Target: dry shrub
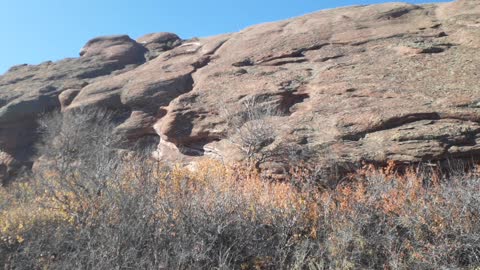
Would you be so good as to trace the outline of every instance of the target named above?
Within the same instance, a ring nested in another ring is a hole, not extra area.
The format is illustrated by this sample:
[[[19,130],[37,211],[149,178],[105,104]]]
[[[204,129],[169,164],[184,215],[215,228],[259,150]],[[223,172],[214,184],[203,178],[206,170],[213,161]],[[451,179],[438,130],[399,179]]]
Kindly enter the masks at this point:
[[[93,152],[84,152],[81,147],[75,147],[73,153],[83,161],[91,155],[93,162],[52,162],[38,171],[29,182],[0,188],[0,263],[6,269],[470,269],[480,266],[480,175],[474,171],[447,178],[433,172],[409,169],[400,174],[391,166],[385,169],[366,167],[333,188],[319,187],[311,171],[300,168],[292,171],[289,181],[273,182],[262,179],[256,171],[236,166],[228,166],[212,160],[202,160],[193,170],[178,166],[169,169],[144,156],[118,153],[110,150],[107,143]]]
[[[255,173],[225,166],[215,161],[207,160],[200,162],[193,171],[179,166],[172,169],[163,168],[153,161],[136,158],[120,159],[121,165],[112,177],[106,178],[98,189],[81,193],[84,179],[73,180],[69,185],[58,185],[55,190],[43,189],[45,179],[16,187],[18,197],[9,199],[9,206],[2,208],[1,246],[3,263],[8,267],[25,269],[43,266],[50,268],[125,269],[129,268],[164,269],[372,269],[433,269],[450,268],[472,269],[480,265],[480,200],[479,196],[480,178],[475,174],[448,180],[410,170],[405,174],[366,169],[349,182],[338,186],[335,190],[306,188],[286,182],[266,182]],[[53,182],[66,181],[51,174],[46,186],[51,187]]]
[[[274,102],[266,100],[261,96],[247,96],[238,104],[222,104],[222,116],[225,120],[227,127],[225,139],[229,141],[232,145],[242,152],[245,157],[247,163],[258,168],[263,163],[274,159],[279,153],[278,147],[274,145],[275,140],[279,135],[279,127],[274,124],[273,119],[282,115],[279,105]]]
[[[357,181],[339,187],[333,191],[329,191],[328,201],[324,199],[324,205],[328,207],[329,219],[333,225],[330,235],[335,257],[346,259],[341,268],[356,268],[360,267],[396,269],[413,269],[466,268],[480,265],[480,194],[480,180],[478,174],[467,174],[448,179],[443,179],[433,172],[428,173],[415,169],[408,169],[400,175],[390,170],[374,170],[370,168],[356,175]],[[327,241],[326,246],[331,247]]]

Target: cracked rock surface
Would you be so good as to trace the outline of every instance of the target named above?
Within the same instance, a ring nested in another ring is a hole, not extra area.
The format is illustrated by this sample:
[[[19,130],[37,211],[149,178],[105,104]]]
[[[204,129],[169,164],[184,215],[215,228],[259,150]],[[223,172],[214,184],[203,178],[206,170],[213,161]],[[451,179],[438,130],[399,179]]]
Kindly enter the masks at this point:
[[[127,116],[117,129],[132,141],[146,137],[158,137],[158,147],[154,154],[159,158],[175,161],[192,160],[203,154],[230,160],[243,158],[226,137],[228,130],[222,108],[234,108],[247,97],[256,97],[284,112],[272,120],[279,131],[276,142],[294,145],[300,151],[307,150],[316,154],[311,158],[350,163],[365,161],[382,163],[387,161],[408,162],[478,157],[480,153],[480,53],[480,0],[460,0],[451,3],[418,5],[398,3],[351,7],[322,11],[283,21],[253,26],[236,33],[184,41],[172,33],[149,34],[135,41],[127,36],[112,36],[93,39],[83,48],[79,58],[44,63],[36,66],[24,65],[14,67],[0,78],[0,150],[21,162],[32,161],[31,148],[37,137],[35,121],[40,113],[61,107],[63,111],[83,107],[102,107],[125,111]]]

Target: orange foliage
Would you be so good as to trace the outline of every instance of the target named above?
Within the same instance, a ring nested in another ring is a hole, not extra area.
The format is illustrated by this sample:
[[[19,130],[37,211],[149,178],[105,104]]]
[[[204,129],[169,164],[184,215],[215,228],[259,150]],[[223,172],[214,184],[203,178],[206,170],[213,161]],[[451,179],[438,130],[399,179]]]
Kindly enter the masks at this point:
[[[428,227],[429,238],[440,237],[454,224],[456,219],[462,219],[467,224],[476,224],[478,218],[475,214],[462,212],[462,208],[448,207],[448,214],[430,210],[448,206],[449,202],[442,194],[442,179],[438,172],[432,171],[428,176],[420,173],[418,168],[405,168],[400,174],[396,164],[390,161],[385,168],[376,168],[371,165],[366,165],[334,189],[324,188],[312,185],[304,189],[302,181],[310,179],[312,171],[306,166],[291,169],[291,173],[297,181],[296,183],[284,181],[265,181],[257,171],[235,166],[228,166],[218,161],[206,159],[197,163],[192,167],[176,166],[170,170],[164,170],[154,163],[147,165],[152,167],[147,177],[140,174],[134,162],[126,162],[122,175],[115,180],[107,181],[106,187],[112,191],[119,191],[133,196],[149,185],[157,187],[154,196],[159,203],[157,217],[171,226],[170,235],[176,237],[175,225],[177,220],[182,218],[182,211],[195,201],[207,213],[219,208],[229,213],[234,213],[249,221],[266,225],[275,225],[278,219],[293,220],[298,227],[292,237],[291,241],[300,243],[303,239],[317,239],[328,227],[329,233],[325,240],[328,245],[328,251],[334,258],[352,247],[363,249],[367,245],[360,233],[355,231],[358,226],[356,222],[368,222],[364,218],[366,212],[380,215],[390,225],[398,221],[409,228],[417,238],[416,246],[409,239],[402,242],[398,257],[402,260],[412,259],[419,261],[427,260],[429,252],[434,248],[425,235],[423,227]],[[39,209],[44,209],[45,216],[72,224],[79,222],[81,215],[88,217],[81,222],[90,222],[110,203],[103,193],[83,193],[78,190],[69,190],[64,187],[76,186],[75,179],[58,179],[58,175],[52,173],[49,177],[55,189],[49,196],[41,193],[34,201]],[[32,218],[18,215],[16,206],[0,213],[0,235],[2,240],[14,238],[18,243],[23,241],[22,234],[26,218]],[[339,263],[338,268],[353,268],[352,263],[347,260]],[[107,222],[116,223],[114,209],[109,209],[111,219]],[[166,213],[160,204],[167,202],[170,207]],[[256,261],[256,265],[268,264],[268,260]],[[472,225],[466,225],[465,230],[474,229]],[[473,172],[477,177],[480,172]]]

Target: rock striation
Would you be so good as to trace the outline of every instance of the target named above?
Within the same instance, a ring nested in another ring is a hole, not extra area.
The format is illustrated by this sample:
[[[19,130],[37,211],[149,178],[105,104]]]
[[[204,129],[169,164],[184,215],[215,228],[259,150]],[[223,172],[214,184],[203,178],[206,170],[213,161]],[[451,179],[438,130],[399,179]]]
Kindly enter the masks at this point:
[[[322,11],[283,21],[252,26],[239,32],[212,37],[184,40],[172,33],[149,34],[136,41],[127,36],[96,37],[84,46],[78,58],[32,65],[15,66],[0,78],[0,149],[5,157],[2,174],[6,176],[8,164],[34,162],[32,146],[37,139],[36,121],[40,114],[59,108],[64,111],[85,107],[98,107],[126,112],[125,120],[116,128],[129,140],[155,138],[158,144],[155,157],[176,161],[191,160],[204,155],[231,160],[243,158],[229,140],[229,128],[223,109],[227,108],[241,114],[241,103],[247,98],[255,97],[282,113],[271,120],[279,133],[272,145],[287,144],[321,162],[327,159],[336,163],[385,162],[391,160],[402,163],[444,160],[450,158],[471,158],[480,156],[480,17],[480,0],[460,0],[451,3],[416,5],[400,3],[348,7]]]

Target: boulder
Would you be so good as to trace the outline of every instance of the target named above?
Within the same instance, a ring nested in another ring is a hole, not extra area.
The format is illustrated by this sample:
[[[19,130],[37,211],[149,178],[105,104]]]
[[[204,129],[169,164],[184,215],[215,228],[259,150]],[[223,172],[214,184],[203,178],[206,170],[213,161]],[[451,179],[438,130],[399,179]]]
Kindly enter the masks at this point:
[[[161,32],[159,33],[153,33],[145,35],[137,39],[137,42],[143,45],[148,51],[145,55],[148,60],[154,59],[159,56],[162,52],[170,50],[182,44],[182,41],[176,34],[167,32]]]
[[[123,65],[139,63],[144,61],[144,54],[146,51],[146,49],[128,36],[126,35],[114,35],[112,36],[106,36],[94,38],[87,42],[85,46],[80,50],[80,56],[85,57],[101,56],[108,60],[113,60]]]
[[[161,32],[159,33],[153,33],[145,35],[137,39],[137,42],[141,44],[149,50],[154,51],[164,51],[172,49],[177,46],[181,44],[181,40],[176,34],[167,32]]]

